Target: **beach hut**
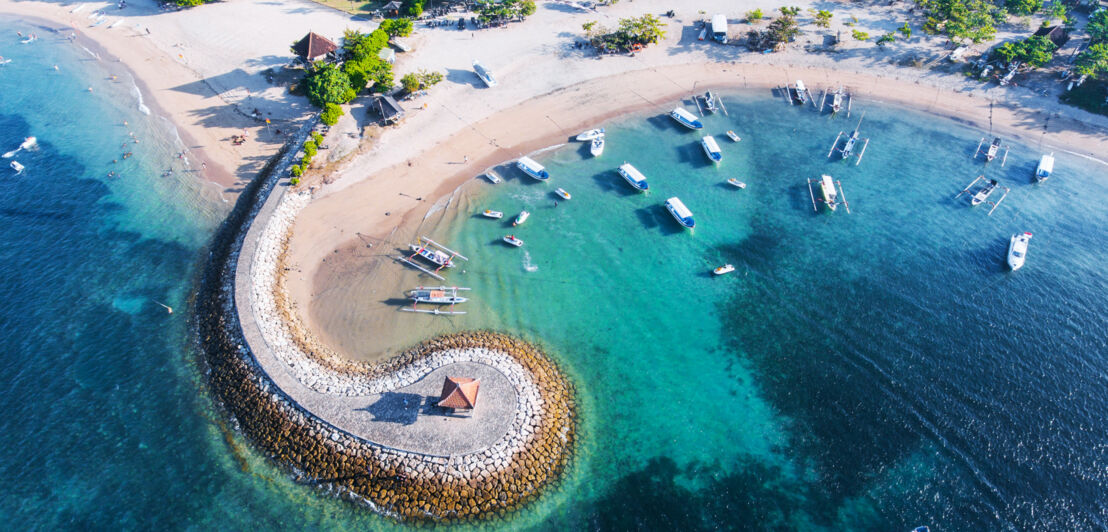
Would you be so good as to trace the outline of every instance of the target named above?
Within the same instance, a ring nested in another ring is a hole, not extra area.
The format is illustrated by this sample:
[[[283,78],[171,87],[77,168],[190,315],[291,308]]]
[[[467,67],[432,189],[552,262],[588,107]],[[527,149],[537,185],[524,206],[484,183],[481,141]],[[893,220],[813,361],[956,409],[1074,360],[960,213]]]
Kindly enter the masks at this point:
[[[1044,27],[1040,27],[1033,35],[1045,37],[1051,41],[1056,46],[1060,48],[1068,42],[1069,38],[1068,33],[1063,25],[1054,25],[1056,26]]]
[[[385,123],[390,124],[394,124],[400,121],[405,115],[405,111],[395,99],[387,95],[379,95],[375,101],[376,105]]]
[[[437,405],[442,408],[448,408],[458,410],[471,410],[475,408],[479,389],[479,380],[467,377],[453,377],[449,376],[445,379],[441,395]]]
[[[399,15],[399,12],[402,6],[401,2],[393,0],[389,2],[382,7],[382,11],[394,17]]]
[[[338,47],[334,42],[324,37],[313,32],[309,32],[306,36],[292,46],[292,52],[305,61],[310,63],[326,57],[336,51]]]

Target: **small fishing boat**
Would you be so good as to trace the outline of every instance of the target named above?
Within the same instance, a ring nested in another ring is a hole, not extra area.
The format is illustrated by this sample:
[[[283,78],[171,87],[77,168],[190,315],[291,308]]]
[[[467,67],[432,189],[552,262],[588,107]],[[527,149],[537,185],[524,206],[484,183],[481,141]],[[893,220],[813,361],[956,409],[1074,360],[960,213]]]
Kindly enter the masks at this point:
[[[599,157],[603,153],[605,146],[605,139],[602,135],[601,137],[596,138],[591,141],[590,152],[593,157]]]
[[[676,107],[670,114],[671,117],[680,124],[690,129],[698,130],[703,128],[703,124],[693,114],[681,107]]]
[[[998,154],[1002,142],[1000,138],[996,137],[988,149],[985,156],[987,161],[993,161]]]
[[[33,42],[37,40],[37,36],[33,35],[30,36],[20,41],[21,44],[28,44]]]
[[[483,175],[489,182],[493,184],[497,184],[501,183],[502,179],[497,175],[495,171],[490,170]]]
[[[15,170],[17,175],[23,172],[24,168],[24,166],[20,164],[20,163],[16,161],[12,161],[9,166],[14,170]]]
[[[705,26],[700,32],[698,36],[698,40],[702,41],[706,38],[708,30]]]
[[[746,184],[734,178],[728,178],[727,183],[735,187],[740,189],[744,189],[746,188]]]
[[[718,108],[715,97],[711,91],[706,91],[703,98],[705,102],[705,109],[709,112],[714,112],[718,110]]]
[[[702,137],[701,145],[706,155],[712,163],[719,164],[722,160],[722,153],[714,137],[709,135]]]
[[[25,149],[28,150],[37,149],[37,137],[31,136],[26,138],[20,145],[17,149],[4,153],[2,157],[5,158],[11,158],[20,151]]]
[[[453,268],[455,265],[452,260],[452,256],[443,251],[437,249],[433,249],[425,245],[410,244],[410,249],[418,256],[432,263],[441,267]]]
[[[1054,159],[1054,155],[1052,152],[1051,154],[1042,156],[1035,173],[1035,178],[1040,182],[1048,179],[1053,171]]]
[[[842,106],[843,95],[841,89],[833,94],[831,106],[833,114],[837,113],[841,110]]]
[[[676,197],[671,197],[665,201],[665,207],[670,213],[683,227],[691,229],[695,226],[693,215],[689,209]]]
[[[718,267],[713,270],[713,274],[718,276],[719,275],[723,275],[734,271],[735,269],[732,264],[727,264],[723,266]]]
[[[566,191],[562,188],[557,188],[554,193],[565,200],[570,200],[572,196],[571,195],[571,194]]]
[[[650,188],[645,177],[645,176],[630,164],[625,162],[618,168],[618,172],[631,186],[640,191],[646,191]]]
[[[468,288],[439,286],[441,287],[420,287],[408,291],[408,297],[416,303],[443,304],[448,304],[452,305],[467,302],[468,298],[457,295],[457,292],[463,290],[471,290]]]
[[[481,64],[477,59],[472,62],[473,69],[476,74],[487,87],[490,88],[497,86],[497,82],[493,76],[492,72]]]
[[[524,210],[519,214],[513,222],[513,226],[517,226],[523,224],[527,220],[530,215],[529,211]]]
[[[834,183],[831,176],[826,174],[821,175],[820,186],[824,203],[833,211],[835,211],[837,207],[837,198],[838,194]]]
[[[592,129],[579,134],[574,138],[578,141],[591,141],[598,138],[602,138],[604,136],[605,130],[604,128],[598,128],[596,129]]]
[[[1014,235],[1011,237],[1007,260],[1010,267],[1013,271],[1020,269],[1024,263],[1029,243],[1032,233],[1028,232],[1023,232],[1025,233]]]
[[[726,134],[733,142],[737,142],[741,141],[741,137],[738,135],[732,130],[727,130]]]
[[[544,167],[529,157],[523,156],[517,162],[517,167],[527,175],[537,180],[544,181],[551,177]]]
[[[794,98],[796,102],[802,105],[807,104],[807,90],[804,84],[801,80],[797,80],[794,86]]]
[[[482,214],[485,217],[493,219],[499,219],[503,217],[503,213],[499,211],[489,210],[484,210]]]
[[[975,206],[985,202],[988,198],[996,189],[999,183],[994,179],[989,179],[987,184],[977,191],[971,198],[971,205]]]
[[[517,238],[513,235],[507,235],[503,237],[503,241],[510,245],[517,247],[521,247],[524,243],[522,240]]]

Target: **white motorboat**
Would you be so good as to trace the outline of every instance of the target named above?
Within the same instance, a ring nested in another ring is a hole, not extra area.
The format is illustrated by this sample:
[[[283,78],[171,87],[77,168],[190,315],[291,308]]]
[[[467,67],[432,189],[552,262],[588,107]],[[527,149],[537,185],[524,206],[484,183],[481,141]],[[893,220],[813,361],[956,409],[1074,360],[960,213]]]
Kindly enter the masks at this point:
[[[691,229],[695,226],[693,215],[689,209],[676,197],[671,197],[665,201],[665,207],[670,213],[683,227]]]
[[[605,133],[605,128],[598,128],[596,129],[592,129],[579,134],[574,138],[578,141],[591,141],[598,138],[602,138]]]
[[[989,179],[987,184],[977,191],[970,199],[971,205],[975,206],[985,202],[988,198],[996,189],[999,183],[994,179]]]
[[[603,153],[605,146],[605,138],[602,136],[592,140],[590,147],[590,152],[593,157],[599,157]]]
[[[820,185],[824,203],[833,211],[835,211],[837,207],[837,198],[838,194],[835,185],[831,176],[825,174],[821,176]]]
[[[735,269],[732,264],[727,264],[723,266],[718,267],[713,270],[713,275],[723,275],[734,271]]]
[[[31,136],[26,138],[20,145],[17,149],[4,153],[2,157],[5,158],[11,158],[20,151],[25,149],[28,150],[37,149],[37,140],[35,136]]]
[[[503,217],[503,213],[499,211],[489,210],[484,210],[482,214],[485,217],[493,219],[499,219]]]
[[[24,168],[24,166],[20,164],[20,163],[16,161],[12,161],[9,166],[14,170],[15,170],[17,175],[23,172]]]
[[[711,91],[706,91],[703,98],[705,102],[705,110],[709,112],[714,112],[718,110],[718,108],[715,97]]]
[[[517,167],[527,175],[537,180],[544,181],[551,177],[544,167],[529,157],[524,156],[519,158],[517,162]]]
[[[1013,271],[1017,270],[1023,266],[1025,260],[1030,238],[1032,237],[1032,233],[1028,232],[1023,232],[1025,233],[1014,235],[1011,238],[1008,253],[1008,264]]]
[[[418,256],[438,266],[451,268],[455,267],[452,256],[441,250],[431,248],[426,245],[409,244],[410,249]]]
[[[722,153],[714,137],[709,135],[702,137],[701,145],[708,159],[715,164],[719,164],[722,160]]]
[[[482,65],[477,59],[472,62],[473,69],[476,74],[488,88],[492,88],[498,85],[491,71]]]
[[[646,191],[650,188],[645,177],[645,176],[630,164],[625,162],[618,168],[618,172],[631,186],[640,191]]]
[[[510,245],[517,247],[523,246],[524,242],[513,235],[507,235],[503,237],[503,241]]]
[[[676,107],[670,114],[671,117],[680,124],[690,129],[698,130],[703,128],[703,124],[693,114],[681,107]]]
[[[565,200],[570,200],[572,195],[562,188],[559,188],[555,190],[555,194],[564,199]]]
[[[738,135],[732,130],[727,130],[726,134],[733,142],[737,142],[741,141],[741,137]]]
[[[527,220],[530,215],[529,211],[523,210],[516,218],[513,222],[513,226],[517,226],[523,224]]]
[[[438,287],[420,287],[408,291],[408,297],[416,303],[443,304],[448,304],[452,305],[467,302],[468,298],[457,295],[457,291],[470,290],[469,288],[440,286]]]
[[[1047,180],[1050,176],[1053,170],[1054,162],[1054,155],[1052,152],[1051,154],[1042,156],[1035,173],[1036,179],[1041,182]]]
[[[483,175],[489,182],[493,184],[497,184],[501,183],[502,179],[497,175],[495,171],[490,170]]]
[[[727,183],[735,187],[740,189],[744,189],[746,188],[746,184],[734,178],[728,178]]]

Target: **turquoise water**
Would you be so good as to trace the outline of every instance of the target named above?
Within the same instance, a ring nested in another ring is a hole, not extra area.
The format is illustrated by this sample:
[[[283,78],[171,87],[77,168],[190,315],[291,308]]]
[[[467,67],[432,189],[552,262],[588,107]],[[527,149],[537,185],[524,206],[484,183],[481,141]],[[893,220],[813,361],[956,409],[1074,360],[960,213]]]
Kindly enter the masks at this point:
[[[665,116],[637,115],[609,125],[607,153],[593,161],[575,143],[538,156],[555,176],[549,185],[522,180],[511,170],[507,182],[467,201],[465,217],[444,230],[446,240],[472,258],[462,279],[474,288],[471,313],[455,324],[515,330],[544,344],[580,386],[583,422],[580,452],[564,483],[504,527],[516,529],[635,529],[806,528],[896,530],[927,523],[939,529],[1093,529],[1106,527],[1105,385],[1105,231],[1108,170],[1059,152],[1055,180],[1029,185],[1038,147],[1014,146],[1006,167],[987,169],[1013,191],[993,216],[950,198],[982,169],[969,156],[982,133],[937,119],[867,103],[863,133],[874,138],[860,167],[823,159],[832,137],[856,121],[830,120],[757,94],[728,94],[730,116],[705,119],[726,154],[718,170],[705,163],[696,134],[675,128]],[[15,36],[0,37],[0,54],[13,61],[0,68],[0,151],[13,150],[26,135],[37,135],[41,150],[16,154],[26,173],[5,176],[0,254],[8,267],[0,288],[4,380],[0,512],[11,529],[340,529],[393,528],[388,521],[294,483],[233,435],[226,439],[190,350],[185,314],[204,245],[227,208],[217,192],[174,157],[183,148],[164,118],[143,112],[126,72],[41,28],[3,18],[4,27],[39,32],[39,42],[21,46]],[[853,212],[813,213],[804,181],[826,171],[842,181]],[[1008,235],[1025,229],[1034,233],[1027,265],[1015,274],[1002,266]],[[671,195],[679,195],[698,217],[696,232],[681,231],[660,205]],[[627,159],[651,178],[651,194],[634,194],[612,170]],[[514,214],[526,206],[534,215],[520,229],[469,215],[487,207]],[[555,207],[551,190],[560,185],[575,195]],[[520,250],[497,240],[511,231],[527,242]],[[729,261],[737,272],[714,279],[708,271]],[[734,175],[750,185],[740,192],[721,184]],[[733,127],[745,140],[734,145],[721,134]]]

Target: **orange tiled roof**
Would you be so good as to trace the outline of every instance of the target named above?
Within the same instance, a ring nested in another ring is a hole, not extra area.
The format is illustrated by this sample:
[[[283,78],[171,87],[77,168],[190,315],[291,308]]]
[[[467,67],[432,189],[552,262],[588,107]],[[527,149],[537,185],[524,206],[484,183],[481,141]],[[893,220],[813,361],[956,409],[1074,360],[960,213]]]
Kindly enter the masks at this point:
[[[448,377],[444,381],[442,393],[439,401],[438,406],[446,408],[463,409],[471,409],[475,407],[479,389],[479,380],[466,377]]]

